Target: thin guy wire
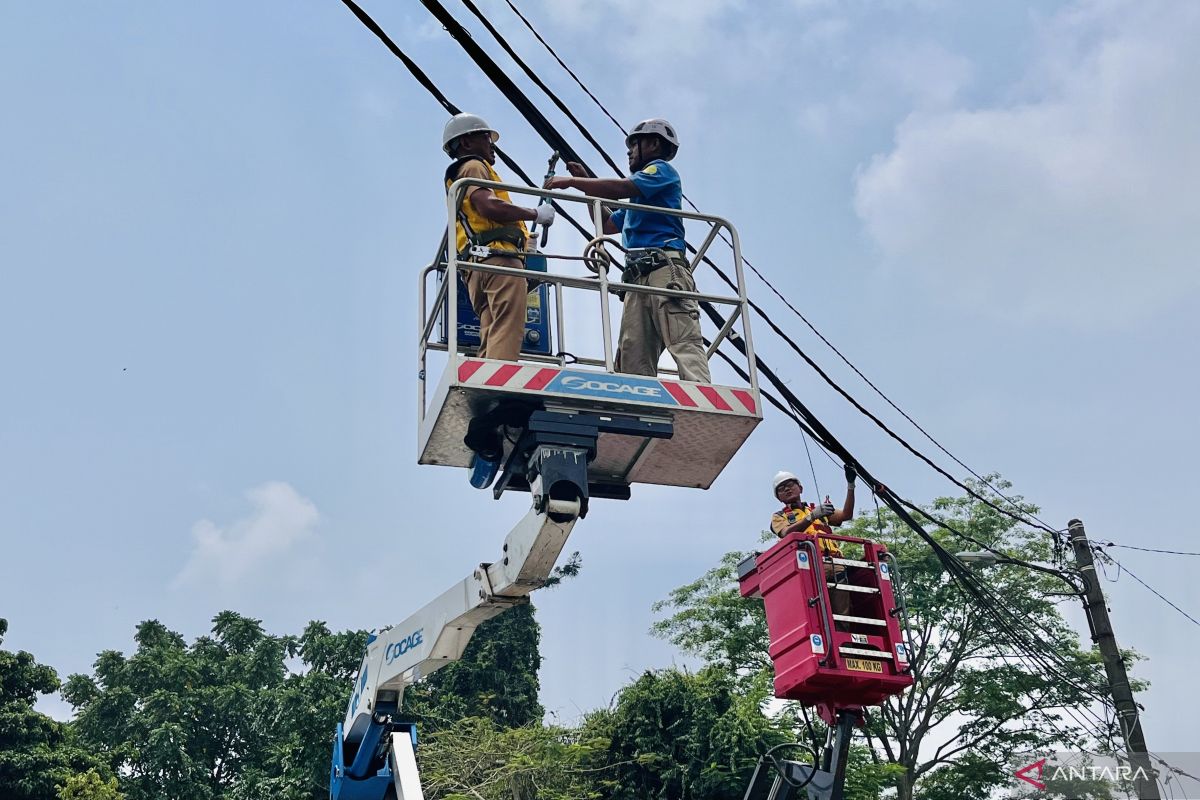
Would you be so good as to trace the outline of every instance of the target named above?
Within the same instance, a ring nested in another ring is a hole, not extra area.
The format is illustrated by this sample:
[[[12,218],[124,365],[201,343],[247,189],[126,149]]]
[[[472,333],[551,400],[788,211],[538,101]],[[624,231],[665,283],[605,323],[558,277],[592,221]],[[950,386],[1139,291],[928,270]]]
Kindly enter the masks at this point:
[[[991,615],[1000,625],[1001,629],[1012,637],[1010,640],[1016,647],[1025,651],[1025,656],[1030,659],[1036,664],[1038,664],[1050,674],[1066,679],[1069,684],[1082,691],[1088,694],[1093,694],[1077,684],[1070,681],[1069,677],[1060,671],[1055,669],[1051,662],[1058,661],[1060,666],[1067,666],[1066,662],[1061,660],[1062,656],[1053,651],[1047,652],[1041,651],[1028,640],[1021,641],[1020,629],[1011,623],[1017,619],[1013,611],[1002,604],[998,600],[994,595],[988,597],[987,592],[983,591],[978,583],[978,579],[966,572],[964,568],[954,569],[955,564],[949,553],[922,531],[918,530],[930,545],[934,547],[935,551],[939,553],[939,558],[941,559],[951,567],[951,572],[958,582],[973,589],[972,593],[976,595],[982,607],[989,611]],[[985,498],[980,497],[974,492],[968,489],[968,492],[986,504],[993,508],[1017,519],[1023,521],[1011,514],[1000,509]],[[398,49],[386,38],[381,29],[376,31],[377,35],[393,48],[394,53]],[[343,0],[344,3],[363,16],[366,15],[349,0]],[[416,72],[412,68],[416,65],[411,64],[409,60],[405,58],[406,64],[410,67],[410,71]],[[788,403],[794,407],[797,401],[793,395]],[[437,94],[436,87],[431,87],[427,85],[426,88]],[[810,416],[809,412],[805,411],[805,416]],[[949,475],[940,469],[938,470],[944,474]],[[956,484],[959,482],[950,477]],[[844,450],[839,444],[838,448]],[[727,276],[723,276],[727,281]],[[789,391],[784,394],[790,394]],[[891,435],[896,436],[893,432]]]
[[[761,281],[827,346],[875,392],[939,449],[997,495],[1024,513],[1028,513],[1014,500],[998,489],[994,485],[947,449],[907,413],[894,402],[811,323],[809,319],[792,304],[757,267],[743,255],[742,260]],[[506,0],[507,4],[537,40],[617,128],[624,135],[628,134],[624,127],[598,98],[582,81],[515,5],[511,0]],[[717,233],[726,245],[732,248],[732,244],[722,230]],[[693,210],[700,211],[697,206],[686,194],[682,196]],[[1049,525],[1035,515],[1031,517],[1048,529]],[[595,147],[611,165],[612,161],[602,149]],[[552,99],[557,99],[547,90]],[[589,134],[588,139],[594,143]]]
[[[1101,550],[1097,552],[1104,558],[1109,560],[1132,578],[1182,615],[1194,624],[1200,627],[1200,621],[1168,599],[1140,578],[1120,562]]]
[[[1181,551],[1141,547],[1139,546],[1124,545],[1111,542],[1102,543],[1104,547],[1112,547],[1135,550],[1154,553],[1165,554],[1189,556],[1196,556],[1200,557],[1200,552]]]

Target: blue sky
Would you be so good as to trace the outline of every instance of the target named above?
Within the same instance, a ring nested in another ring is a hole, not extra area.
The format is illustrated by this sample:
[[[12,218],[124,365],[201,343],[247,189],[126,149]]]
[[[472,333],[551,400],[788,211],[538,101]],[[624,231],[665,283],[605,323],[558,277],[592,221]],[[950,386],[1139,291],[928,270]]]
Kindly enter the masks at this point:
[[[64,674],[87,670],[100,649],[130,649],[134,624],[152,616],[192,638],[225,607],[262,618],[272,632],[298,631],[309,618],[350,629],[396,623],[494,552],[527,501],[473,492],[458,471],[415,465],[415,276],[440,236],[443,111],[340,3],[4,4],[0,8],[1,153],[0,446],[0,613],[12,622],[5,646],[28,649]],[[1080,516],[1095,539],[1200,551],[1191,523],[1200,433],[1194,420],[1200,211],[1200,106],[1190,101],[1200,74],[1200,7],[1172,2],[956,3],[935,1],[823,2],[529,0],[519,5],[622,121],[666,115],[681,129],[680,171],[691,199],[738,224],[747,256],[870,377],[976,471],[1000,470],[1057,525]],[[637,487],[631,503],[597,502],[568,545],[583,552],[583,575],[537,600],[544,629],[543,702],[564,720],[603,703],[640,670],[686,661],[648,634],[652,603],[713,565],[726,550],[753,547],[773,505],[768,479],[778,469],[808,470],[792,424],[770,417],[709,492]],[[1193,626],[1127,577],[1107,584],[1120,643],[1144,653],[1146,733],[1152,749],[1200,750],[1196,725],[1175,710],[1191,690]],[[541,174],[548,151],[417,3],[364,4],[457,104],[487,116],[528,172]],[[920,503],[954,489],[875,430],[758,325],[757,347],[833,431],[891,486]],[[484,2],[497,25],[622,162],[620,135],[544,54],[502,2]],[[915,441],[919,439],[756,281],[750,290],[840,383]],[[1194,560],[1114,550],[1136,573],[1192,613],[1200,609]],[[840,470],[818,457],[818,485],[840,491]]]

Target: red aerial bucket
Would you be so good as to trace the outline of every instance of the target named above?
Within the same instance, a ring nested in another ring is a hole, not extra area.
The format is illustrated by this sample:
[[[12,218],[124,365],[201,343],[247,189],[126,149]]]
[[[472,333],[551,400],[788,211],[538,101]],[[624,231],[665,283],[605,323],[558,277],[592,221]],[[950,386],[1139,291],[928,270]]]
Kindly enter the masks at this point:
[[[908,651],[899,621],[902,613],[895,600],[892,563],[885,547],[865,539],[835,535],[824,538],[860,545],[864,553],[861,559],[822,557],[816,536],[792,532],[767,551],[738,565],[741,595],[763,597],[770,639],[769,652],[775,668],[775,696],[834,709],[879,704],[913,684]]]

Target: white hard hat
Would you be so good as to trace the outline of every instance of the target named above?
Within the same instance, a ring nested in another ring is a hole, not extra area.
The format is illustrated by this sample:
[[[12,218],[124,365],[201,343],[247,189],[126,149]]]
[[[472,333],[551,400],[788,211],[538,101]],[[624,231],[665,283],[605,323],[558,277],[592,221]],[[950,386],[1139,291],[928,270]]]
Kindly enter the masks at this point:
[[[785,471],[780,471],[773,477],[772,484],[773,493],[777,490],[780,485],[790,480],[795,480],[799,484],[799,478],[791,472]]]
[[[492,142],[498,141],[499,135],[482,117],[468,113],[461,113],[452,117],[447,123],[443,132],[442,143],[443,149],[448,155],[452,155],[450,148],[451,142],[461,136],[482,131],[490,132]]]
[[[644,135],[656,135],[660,136],[677,150],[680,145],[674,126],[664,119],[654,118],[639,122],[630,131],[626,139],[627,147],[631,145],[634,137]]]

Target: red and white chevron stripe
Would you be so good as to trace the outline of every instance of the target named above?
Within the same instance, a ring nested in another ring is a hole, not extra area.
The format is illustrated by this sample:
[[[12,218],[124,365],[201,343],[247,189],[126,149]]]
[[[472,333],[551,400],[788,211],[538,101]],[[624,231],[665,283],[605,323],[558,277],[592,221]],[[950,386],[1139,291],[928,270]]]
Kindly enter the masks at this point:
[[[748,390],[717,385],[677,382],[662,379],[660,382],[677,402],[680,406],[705,410],[716,410],[737,413],[756,414],[756,404],[753,394]]]
[[[458,381],[461,385],[541,391],[564,370],[556,368],[488,360],[463,359],[458,368]],[[657,379],[657,381],[681,408],[703,411],[716,411],[744,415],[756,415],[757,407],[754,395],[749,389]],[[605,373],[576,370],[567,370],[572,374],[603,378]],[[620,376],[610,376],[619,382]]]
[[[532,390],[541,390],[560,373],[561,369],[487,360],[465,359],[460,364],[458,370],[459,383],[465,385],[517,388]]]

